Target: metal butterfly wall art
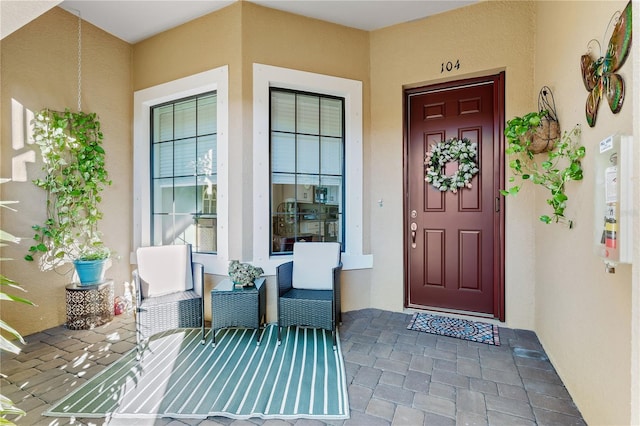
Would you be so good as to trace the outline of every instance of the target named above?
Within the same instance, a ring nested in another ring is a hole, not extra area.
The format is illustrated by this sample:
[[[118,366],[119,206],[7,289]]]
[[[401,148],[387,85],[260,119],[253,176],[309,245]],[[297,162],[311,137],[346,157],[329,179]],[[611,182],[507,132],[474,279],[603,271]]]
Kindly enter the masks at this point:
[[[606,97],[611,111],[615,114],[621,110],[624,100],[625,90],[623,78],[616,72],[622,67],[629,53],[632,39],[632,2],[629,1],[623,12],[619,15],[609,42],[605,55],[594,60],[589,52],[581,56],[581,69],[584,84],[588,92],[585,110],[587,122],[591,128],[595,126],[599,104],[602,97]]]

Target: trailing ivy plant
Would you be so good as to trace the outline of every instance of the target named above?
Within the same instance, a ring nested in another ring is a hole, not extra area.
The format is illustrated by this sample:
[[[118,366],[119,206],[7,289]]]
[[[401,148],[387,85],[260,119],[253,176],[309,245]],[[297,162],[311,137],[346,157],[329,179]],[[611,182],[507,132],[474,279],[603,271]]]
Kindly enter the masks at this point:
[[[579,143],[580,127],[576,126],[571,130],[563,133],[555,143],[554,150],[546,152],[547,158],[543,161],[536,161],[532,152],[527,149],[527,144],[523,137],[528,132],[538,126],[545,112],[537,113],[531,113],[508,121],[505,130],[505,134],[508,144],[506,152],[511,157],[509,164],[514,176],[510,177],[509,181],[514,182],[518,176],[525,182],[529,181],[535,184],[541,185],[550,191],[550,197],[546,200],[553,210],[553,215],[543,215],[538,218],[546,224],[553,223],[563,223],[572,228],[574,223],[564,216],[568,198],[565,192],[566,182],[583,180],[583,172],[581,161],[585,155],[585,147]],[[518,194],[522,185],[513,185],[507,190],[500,190],[505,196]]]
[[[44,223],[33,226],[35,244],[29,248],[29,253],[24,257],[29,262],[39,255],[41,269],[52,269],[76,259],[103,259],[109,257],[109,251],[103,244],[97,225],[104,215],[99,206],[102,200],[101,192],[112,183],[105,167],[105,151],[103,147],[103,135],[98,117],[95,113],[74,112],[67,110],[59,112],[46,109],[37,113],[32,123],[34,141],[40,148],[45,176],[33,181],[36,186],[46,191],[46,219]]]

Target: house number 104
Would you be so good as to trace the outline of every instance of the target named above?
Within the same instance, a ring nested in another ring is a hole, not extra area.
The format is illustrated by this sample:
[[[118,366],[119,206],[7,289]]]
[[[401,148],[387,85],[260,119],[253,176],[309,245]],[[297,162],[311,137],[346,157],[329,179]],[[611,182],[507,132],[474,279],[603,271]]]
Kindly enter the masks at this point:
[[[441,65],[441,73],[447,72],[451,72],[454,69],[459,70],[460,66],[460,64],[459,59],[454,62],[450,61],[444,63],[444,61]]]

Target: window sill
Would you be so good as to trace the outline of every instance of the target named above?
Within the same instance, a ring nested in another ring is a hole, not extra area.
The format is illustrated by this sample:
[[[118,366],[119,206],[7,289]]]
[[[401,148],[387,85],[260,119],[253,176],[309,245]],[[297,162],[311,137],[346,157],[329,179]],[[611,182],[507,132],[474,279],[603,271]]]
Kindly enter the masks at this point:
[[[228,276],[228,261],[220,258],[216,255],[209,254],[193,253],[193,261],[204,265],[205,273],[208,274]],[[352,255],[343,253],[341,257],[343,265],[343,270],[371,269],[373,266],[373,255]],[[263,268],[265,276],[274,276],[276,272],[276,267],[283,263],[292,260],[292,255],[284,255],[280,256],[272,256],[267,261],[259,262],[250,262],[255,265]]]

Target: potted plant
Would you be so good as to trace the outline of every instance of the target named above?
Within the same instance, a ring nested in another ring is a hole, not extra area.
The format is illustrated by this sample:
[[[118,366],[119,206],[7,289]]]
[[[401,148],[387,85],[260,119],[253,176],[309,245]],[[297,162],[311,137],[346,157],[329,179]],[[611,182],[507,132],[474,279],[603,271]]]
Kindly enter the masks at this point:
[[[41,270],[54,269],[73,261],[96,262],[103,266],[110,255],[110,251],[103,244],[97,225],[104,215],[99,207],[102,200],[101,193],[105,187],[111,184],[105,165],[105,152],[102,146],[103,136],[96,113],[72,112],[68,110],[61,112],[46,109],[36,114],[33,123],[33,139],[39,147],[43,162],[44,177],[33,181],[36,186],[47,192],[45,223],[33,226],[35,244],[30,247],[25,259],[30,262],[39,255]],[[87,283],[87,279],[83,273],[79,278],[82,284]],[[100,272],[97,276],[102,277],[104,272]]]
[[[254,280],[260,276],[264,272],[262,268],[251,265],[247,263],[242,263],[237,260],[231,260],[229,266],[228,272],[230,277],[235,285],[241,287],[246,287],[254,285]]]
[[[108,260],[110,256],[110,250],[103,246],[96,246],[94,247],[85,249],[73,262],[75,269],[81,284],[86,284],[100,282],[104,281],[104,276]]]
[[[517,117],[508,121],[504,132],[508,143],[506,151],[511,157],[509,164],[514,176],[510,177],[509,181],[513,183],[518,176],[525,182],[529,181],[535,184],[541,185],[550,191],[551,195],[546,201],[553,209],[553,215],[543,215],[538,218],[547,225],[552,222],[568,224],[569,228],[573,228],[573,222],[564,216],[566,205],[568,198],[565,192],[565,184],[572,180],[582,180],[583,172],[581,161],[585,154],[585,147],[579,143],[580,127],[576,126],[552,142],[553,149],[547,152],[547,159],[538,161],[534,156],[535,152],[529,149],[530,141],[525,135],[530,135],[538,129],[542,120],[548,112],[544,111],[529,113],[522,117]],[[516,195],[519,191],[522,185],[515,185],[507,190],[500,190],[503,195]]]
[[[559,124],[557,120],[546,110],[542,110],[535,112],[530,112],[521,117],[515,117],[508,121],[505,130],[505,135],[509,143],[509,147],[516,152],[526,151],[528,155],[536,154],[553,150],[555,141],[561,136]]]

